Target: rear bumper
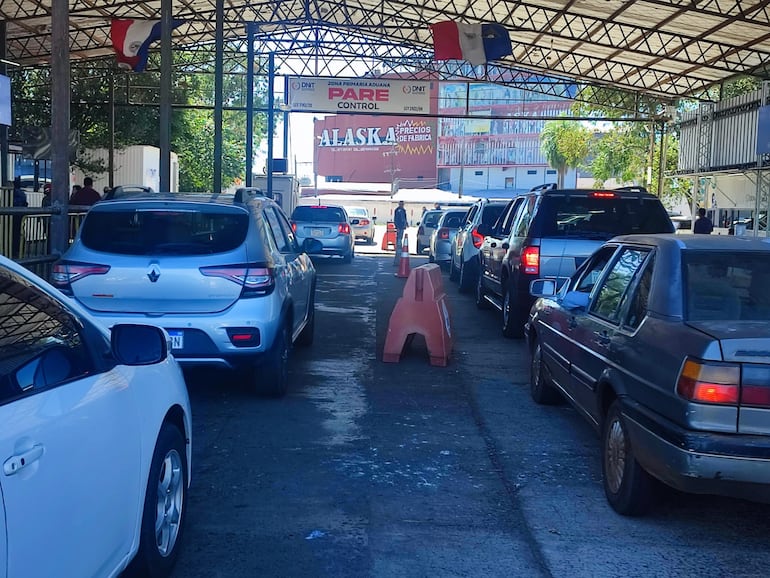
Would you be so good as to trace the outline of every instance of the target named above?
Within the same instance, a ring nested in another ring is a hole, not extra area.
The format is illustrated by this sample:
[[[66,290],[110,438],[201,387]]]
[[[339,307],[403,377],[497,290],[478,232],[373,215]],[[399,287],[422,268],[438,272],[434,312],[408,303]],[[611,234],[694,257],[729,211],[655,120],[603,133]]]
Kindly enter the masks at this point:
[[[674,488],[690,493],[724,495],[770,503],[770,436],[713,433],[687,430],[632,402],[624,400],[624,414],[635,455],[640,464],[654,476]]]

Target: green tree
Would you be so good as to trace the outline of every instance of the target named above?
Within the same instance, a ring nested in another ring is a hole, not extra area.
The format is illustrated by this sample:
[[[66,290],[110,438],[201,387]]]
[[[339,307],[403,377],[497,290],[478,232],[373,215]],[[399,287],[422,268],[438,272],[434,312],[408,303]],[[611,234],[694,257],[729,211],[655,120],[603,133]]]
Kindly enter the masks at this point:
[[[547,121],[540,136],[542,152],[551,167],[557,170],[557,186],[563,187],[565,175],[569,168],[578,168],[589,156],[592,137],[591,131],[578,121],[564,120]]]

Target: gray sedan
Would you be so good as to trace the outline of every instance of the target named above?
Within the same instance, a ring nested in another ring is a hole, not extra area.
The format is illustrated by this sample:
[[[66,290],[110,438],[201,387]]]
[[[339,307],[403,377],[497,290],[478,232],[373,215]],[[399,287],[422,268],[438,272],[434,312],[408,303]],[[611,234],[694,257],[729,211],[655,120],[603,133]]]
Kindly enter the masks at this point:
[[[618,237],[599,248],[557,293],[553,280],[534,280],[531,290],[537,299],[525,329],[531,356],[531,396],[537,403],[550,404],[565,398],[600,432],[605,495],[612,507],[623,515],[639,515],[650,507],[660,482],[686,492],[735,496],[765,502],[770,501],[770,271],[770,241],[714,235],[636,235]]]

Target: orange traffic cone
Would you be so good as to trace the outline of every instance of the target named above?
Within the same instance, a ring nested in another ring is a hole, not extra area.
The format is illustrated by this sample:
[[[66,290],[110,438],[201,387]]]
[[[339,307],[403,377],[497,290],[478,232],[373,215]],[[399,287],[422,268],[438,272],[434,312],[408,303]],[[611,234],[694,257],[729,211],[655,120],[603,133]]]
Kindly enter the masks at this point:
[[[398,270],[395,276],[401,278],[408,278],[410,273],[410,265],[408,239],[406,234],[404,234],[401,246],[401,250]]]

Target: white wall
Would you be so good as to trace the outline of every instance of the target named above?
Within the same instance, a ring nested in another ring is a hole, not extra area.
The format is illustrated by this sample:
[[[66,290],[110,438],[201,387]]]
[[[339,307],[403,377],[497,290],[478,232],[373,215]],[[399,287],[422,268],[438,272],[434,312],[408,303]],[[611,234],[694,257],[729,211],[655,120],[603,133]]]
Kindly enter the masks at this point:
[[[137,145],[115,150],[114,163],[115,168],[113,182],[115,186],[122,185],[138,185],[149,186],[158,191],[160,186],[160,149],[152,146]],[[72,170],[73,183],[82,184],[85,176],[91,176],[94,181],[94,188],[100,192],[109,184],[109,176],[107,172],[100,174],[84,174],[78,167]],[[178,192],[179,174],[179,164],[177,155],[171,152],[171,192]],[[109,153],[108,149],[93,149],[88,154],[95,159],[101,159],[106,167],[108,163]]]

